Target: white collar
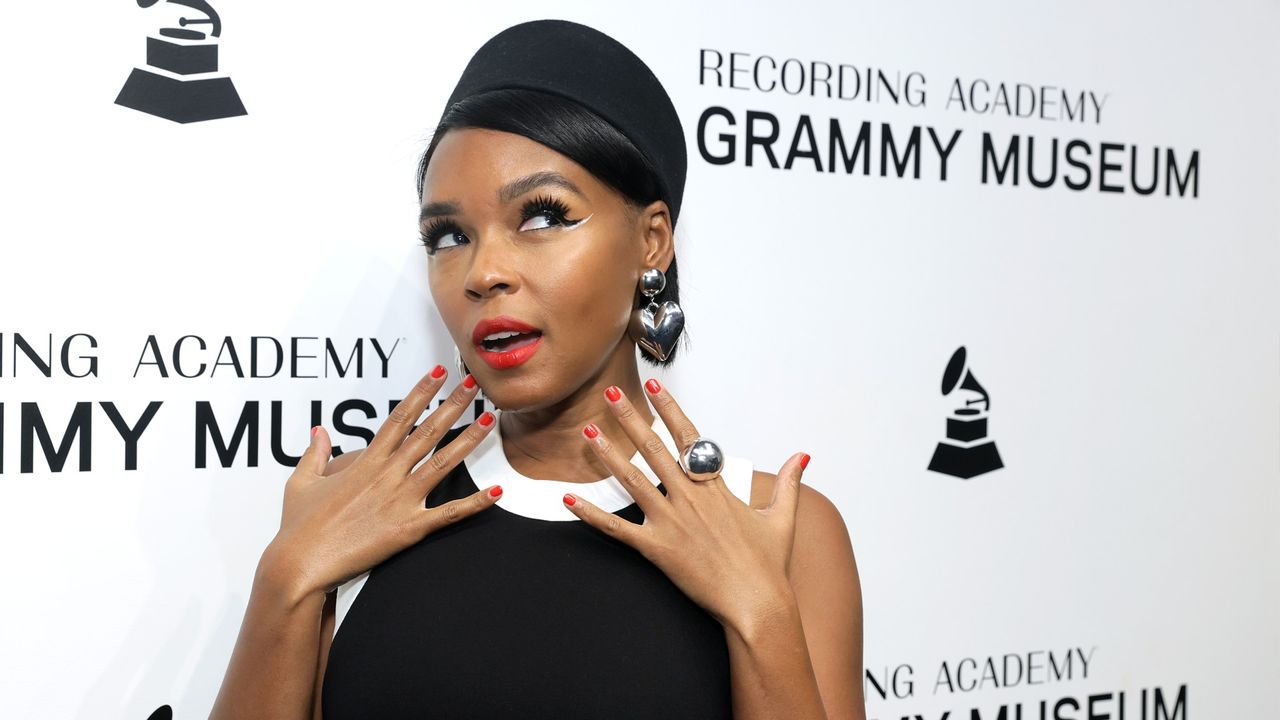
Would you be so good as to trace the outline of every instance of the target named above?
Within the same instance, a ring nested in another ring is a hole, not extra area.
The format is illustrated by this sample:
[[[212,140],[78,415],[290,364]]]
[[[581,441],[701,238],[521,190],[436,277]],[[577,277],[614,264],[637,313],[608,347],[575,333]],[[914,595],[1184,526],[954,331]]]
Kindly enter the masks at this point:
[[[498,427],[488,434],[463,461],[475,485],[481,489],[497,484],[502,486],[503,494],[495,504],[508,512],[530,518],[553,521],[576,521],[580,520],[563,504],[562,495],[570,492],[585,499],[607,512],[614,512],[634,503],[634,499],[615,476],[610,476],[596,481],[584,483],[530,478],[520,474],[510,465],[502,445],[499,421]],[[652,428],[662,440],[674,457],[677,452],[675,442],[663,421],[656,414]],[[660,482],[638,449],[630,461],[656,486]]]

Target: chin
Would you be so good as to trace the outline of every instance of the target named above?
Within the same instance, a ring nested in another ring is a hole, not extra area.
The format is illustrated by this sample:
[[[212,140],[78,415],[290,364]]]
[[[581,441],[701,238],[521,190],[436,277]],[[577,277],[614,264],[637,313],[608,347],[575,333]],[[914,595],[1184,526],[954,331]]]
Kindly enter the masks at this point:
[[[490,378],[480,386],[485,396],[497,409],[507,412],[535,411],[549,407],[564,399],[568,393],[564,392],[553,392],[548,389],[556,388],[558,384],[548,379],[531,373],[522,377],[514,377],[503,371],[497,378]]]

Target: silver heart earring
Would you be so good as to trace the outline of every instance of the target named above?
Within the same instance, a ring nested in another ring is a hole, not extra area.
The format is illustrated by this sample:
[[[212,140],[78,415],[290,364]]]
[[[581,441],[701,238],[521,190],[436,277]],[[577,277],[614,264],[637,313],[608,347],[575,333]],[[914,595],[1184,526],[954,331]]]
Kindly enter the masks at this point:
[[[647,306],[633,310],[628,329],[629,336],[644,352],[662,362],[670,356],[684,327],[684,312],[676,302],[666,301],[659,305],[653,300],[665,287],[665,274],[655,267],[644,271],[639,282],[639,291],[648,301]]]

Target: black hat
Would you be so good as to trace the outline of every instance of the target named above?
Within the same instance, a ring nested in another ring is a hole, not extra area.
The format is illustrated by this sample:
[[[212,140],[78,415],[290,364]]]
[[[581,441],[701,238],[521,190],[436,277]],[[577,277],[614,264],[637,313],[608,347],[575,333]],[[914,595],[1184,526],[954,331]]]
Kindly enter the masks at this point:
[[[573,100],[602,117],[632,142],[653,166],[672,215],[673,226],[678,215],[685,181],[687,161],[683,129],[675,107],[659,80],[641,59],[616,40],[588,26],[564,20],[548,19],[519,23],[500,32],[484,44],[469,61],[446,105],[446,110],[469,96],[496,89],[515,88],[550,93]]]

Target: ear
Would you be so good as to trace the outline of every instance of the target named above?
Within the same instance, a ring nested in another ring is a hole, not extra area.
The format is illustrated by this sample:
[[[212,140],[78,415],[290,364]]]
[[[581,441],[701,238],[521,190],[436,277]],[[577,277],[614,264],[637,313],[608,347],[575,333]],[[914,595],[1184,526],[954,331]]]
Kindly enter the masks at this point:
[[[642,261],[645,268],[656,267],[665,273],[669,267],[674,256],[674,245],[673,230],[669,208],[663,200],[657,200],[640,210],[637,219],[637,225],[642,245]]]

